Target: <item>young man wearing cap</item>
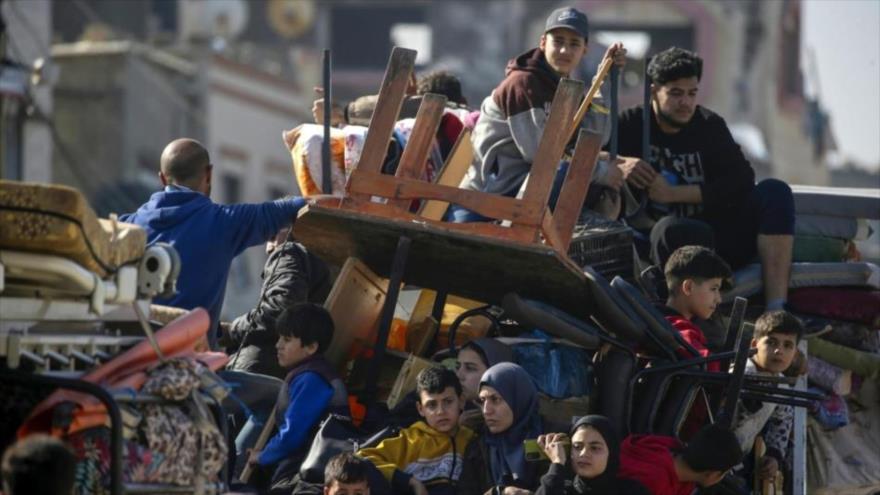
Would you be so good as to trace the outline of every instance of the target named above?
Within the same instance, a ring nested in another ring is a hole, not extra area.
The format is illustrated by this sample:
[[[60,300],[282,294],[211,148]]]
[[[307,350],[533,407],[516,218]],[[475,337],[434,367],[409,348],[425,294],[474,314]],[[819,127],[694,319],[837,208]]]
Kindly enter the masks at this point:
[[[515,196],[528,174],[542,136],[550,107],[560,79],[573,74],[587,51],[588,37],[588,22],[585,14],[574,8],[566,7],[555,10],[548,18],[538,46],[509,61],[505,78],[483,102],[480,117],[475,126],[473,136],[475,159],[462,185],[466,189]],[[601,161],[592,180],[617,188],[622,184],[622,173],[615,167],[608,167],[607,163]],[[452,220],[461,222],[486,220],[475,212],[452,206],[449,216]],[[624,65],[626,51],[620,43],[615,43],[605,52],[605,58],[613,58],[618,65]],[[603,118],[592,107],[585,120]]]

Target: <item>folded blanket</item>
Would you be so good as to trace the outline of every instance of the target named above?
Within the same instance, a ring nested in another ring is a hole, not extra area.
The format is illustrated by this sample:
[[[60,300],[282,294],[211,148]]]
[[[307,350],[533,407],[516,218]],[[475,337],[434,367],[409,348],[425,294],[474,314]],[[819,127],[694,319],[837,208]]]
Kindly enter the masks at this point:
[[[831,393],[824,400],[811,402],[810,412],[819,424],[827,430],[833,430],[845,426],[849,423],[849,411],[845,399],[838,395]],[[812,388],[810,390],[816,392],[822,392],[818,389]]]
[[[880,355],[853,349],[824,340],[821,338],[813,338],[808,341],[809,344],[808,349],[810,357],[818,357],[826,361],[839,367],[851,370],[855,373],[865,377],[875,379],[880,377]]]
[[[860,322],[872,328],[880,328],[880,290],[842,287],[811,287],[793,289],[789,291],[788,300],[788,307],[794,311],[847,321]]]
[[[880,330],[871,329],[865,324],[794,312],[797,317],[802,321],[808,335],[819,333],[825,340],[858,350],[874,353],[880,353]]]
[[[867,220],[850,217],[844,217],[827,215],[811,214],[797,214],[795,221],[795,234],[798,235],[827,237],[838,239],[851,240],[863,240],[868,238],[872,232]]]
[[[843,217],[880,219],[880,189],[874,188],[838,188],[796,185],[792,186],[796,215],[813,214]]]
[[[865,287],[880,289],[880,267],[872,263],[867,262],[821,263],[799,262],[792,264],[792,268],[789,287],[793,288],[808,287]],[[747,297],[760,293],[763,289],[761,264],[752,264],[738,270],[733,274],[734,281],[733,288],[723,294],[723,302],[731,302],[736,296]]]
[[[835,366],[817,357],[813,356],[808,359],[808,375],[810,382],[814,384],[822,389],[840,396],[845,396],[850,393],[852,384],[852,371]]]
[[[868,382],[860,394],[859,403],[868,404],[868,408],[861,410],[851,409],[849,415],[849,424],[834,430],[826,430],[811,416],[808,421],[807,470],[808,485],[807,492],[813,495],[868,495],[880,492],[880,458],[877,454],[880,450],[880,431],[877,427],[877,419],[880,415],[880,402],[877,395],[880,388],[876,382]]]

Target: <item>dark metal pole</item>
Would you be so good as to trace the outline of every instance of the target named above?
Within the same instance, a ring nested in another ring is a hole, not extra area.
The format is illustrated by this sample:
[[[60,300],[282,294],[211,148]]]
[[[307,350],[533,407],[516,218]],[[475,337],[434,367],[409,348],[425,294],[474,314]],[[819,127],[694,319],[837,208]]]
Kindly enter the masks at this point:
[[[736,297],[731,315],[728,332],[734,331],[737,336],[736,341],[736,356],[730,382],[725,393],[724,403],[718,416],[717,423],[725,428],[731,428],[734,420],[737,406],[742,390],[744,379],[746,363],[749,355],[749,340],[743,335],[745,314],[747,302],[743,297]]]
[[[331,104],[332,99],[331,78],[331,53],[330,49],[325,49],[323,53],[323,83],[324,99],[323,103],[324,109],[323,134],[322,157],[322,193],[327,194],[332,194],[331,171],[331,144],[330,140],[331,118],[332,107]]]
[[[651,104],[651,89],[650,91],[651,82],[648,69],[650,58],[647,58],[645,62],[644,84],[643,105],[642,138],[642,158],[645,162],[650,163],[650,126]]]
[[[447,292],[444,290],[438,290],[436,293],[431,313],[432,317],[436,319],[439,323],[442,319],[447,297]]]
[[[610,75],[611,81],[610,90],[611,118],[610,116],[611,131],[609,145],[609,153],[610,155],[609,166],[613,166],[618,154],[618,143],[619,139],[618,132],[619,106],[619,68],[615,63],[610,70]]]
[[[399,238],[392,263],[387,294],[381,312],[377,338],[373,350],[373,356],[367,370],[364,392],[361,402],[368,406],[375,398],[378,387],[378,379],[381,365],[386,352],[387,340],[392,322],[407,261],[411,241],[409,237],[403,236]]]

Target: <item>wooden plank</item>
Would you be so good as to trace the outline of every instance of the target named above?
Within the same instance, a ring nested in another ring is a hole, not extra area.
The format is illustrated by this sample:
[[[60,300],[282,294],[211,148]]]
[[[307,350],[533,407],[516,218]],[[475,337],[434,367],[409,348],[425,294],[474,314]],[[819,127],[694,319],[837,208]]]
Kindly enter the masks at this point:
[[[395,177],[419,179],[423,175],[425,165],[441,121],[446,103],[446,96],[428,93],[424,95],[416,117],[413,129],[403,151]]]
[[[381,173],[381,168],[388,149],[388,144],[392,134],[394,124],[397,119],[414,66],[416,54],[415,50],[394,47],[380,89],[376,106],[370,122],[369,131],[366,138],[359,162],[356,166],[357,170],[377,174]],[[349,181],[349,187],[354,179],[352,176]]]
[[[566,140],[571,139],[574,135],[582,120],[586,114],[593,99],[601,87],[602,83],[613,65],[613,59],[605,59],[600,66],[596,75],[584,99],[581,103],[574,118],[572,119],[566,132]]]
[[[408,393],[415,390],[417,384],[416,379],[419,372],[436,365],[435,363],[412,354],[409,354],[404,362],[396,379],[389,393],[386,403],[389,410],[393,409]]]
[[[526,244],[439,227],[429,221],[416,222],[409,219],[386,218],[338,209],[309,205],[301,210],[295,225],[295,234],[298,240],[328,263],[339,264],[353,256],[361,260],[379,276],[388,276],[398,237],[408,236],[412,243],[403,280],[407,283],[498,305],[506,293],[513,291],[525,297],[549,303],[576,316],[587,317],[593,311],[585,275],[576,264],[550,247],[539,244]]]
[[[412,353],[418,356],[422,356],[426,353],[439,330],[439,323],[434,317],[429,315],[415,322],[410,323],[407,328],[407,350]],[[434,291],[425,291],[429,293]]]
[[[558,236],[558,234],[554,224],[553,214],[547,209],[544,216],[542,224],[542,233],[546,244],[554,248],[561,254],[566,255],[566,250],[561,249],[562,241]]]
[[[419,180],[398,178],[386,175],[375,174],[364,174],[357,170],[352,173],[351,192],[366,195],[373,195],[393,199],[434,199],[458,204],[487,217],[510,220],[518,224],[532,226],[537,230],[540,224],[542,208],[526,204],[520,200],[503,196],[453,187],[427,183]]]
[[[253,448],[256,451],[262,451],[275,429],[275,421],[276,409],[273,407],[268,418],[264,424],[263,428]],[[245,484],[249,482],[254,470],[254,464],[246,463],[239,477],[239,481]]]
[[[334,337],[325,353],[326,359],[339,368],[345,364],[352,346],[357,341],[369,347],[375,338],[376,326],[388,287],[388,281],[378,276],[360,260],[352,257],[345,260],[341,270],[325,302],[324,306],[332,316],[335,328]]]
[[[464,129],[460,134],[443,167],[439,173],[435,184],[455,187],[459,186],[473,160],[473,144],[471,140],[471,133],[470,129]],[[419,213],[422,217],[433,220],[441,220],[448,206],[447,202],[431,200],[424,203]]]
[[[403,151],[395,176],[401,178],[420,180],[426,168],[427,160],[443,115],[446,102],[446,96],[431,94],[425,94],[423,98],[416,117],[413,129]],[[404,200],[388,201],[398,208],[408,210],[411,201]]]
[[[569,79],[561,79],[551,106],[550,112],[530,172],[527,185],[523,197],[523,201],[533,208],[542,209],[546,208],[556,171],[568,140],[566,132],[574,116],[578,100],[583,91],[583,82]]]
[[[402,211],[388,205],[370,202],[363,202],[349,208],[347,203],[345,210],[356,214],[360,213],[400,221],[406,221],[423,225],[431,225],[437,229],[464,234],[505,240],[510,242],[531,243],[536,241],[535,235],[540,231],[536,228],[525,228],[519,229],[511,227],[505,227],[494,223],[484,222],[460,223],[451,223],[424,219],[412,213]]]
[[[569,168],[554,210],[555,225],[553,227],[561,244],[557,247],[562,253],[567,253],[570,244],[573,231],[587,194],[593,172],[602,142],[602,136],[590,132],[586,130],[581,130]]]

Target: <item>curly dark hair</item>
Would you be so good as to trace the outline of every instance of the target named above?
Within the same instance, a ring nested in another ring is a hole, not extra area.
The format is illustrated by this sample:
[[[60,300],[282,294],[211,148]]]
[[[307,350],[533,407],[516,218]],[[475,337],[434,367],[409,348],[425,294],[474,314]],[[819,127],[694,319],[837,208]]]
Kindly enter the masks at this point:
[[[448,387],[452,387],[455,391],[456,395],[462,395],[462,386],[457,376],[453,371],[441,366],[432,366],[421,371],[417,376],[417,392],[420,396],[423,391],[432,394],[442,393]]]
[[[703,61],[696,53],[676,47],[672,47],[659,53],[652,58],[648,66],[648,74],[652,81],[657,84],[662,85],[668,82],[685,78],[696,77],[698,81],[701,79],[702,73]]]
[[[454,102],[463,105],[467,105],[467,101],[463,95],[459,78],[453,74],[447,71],[433,71],[419,78],[417,84],[417,94],[422,95],[428,93],[440,94],[446,96],[448,101]]]

